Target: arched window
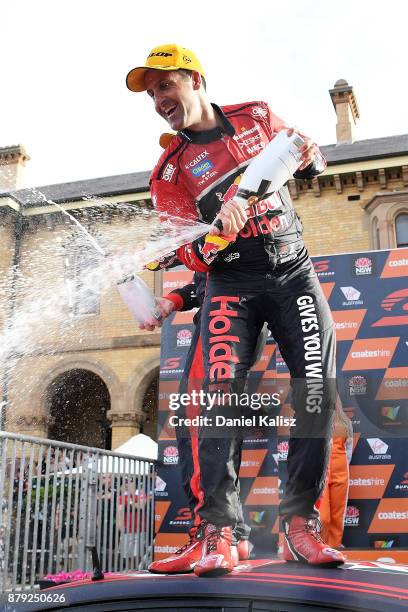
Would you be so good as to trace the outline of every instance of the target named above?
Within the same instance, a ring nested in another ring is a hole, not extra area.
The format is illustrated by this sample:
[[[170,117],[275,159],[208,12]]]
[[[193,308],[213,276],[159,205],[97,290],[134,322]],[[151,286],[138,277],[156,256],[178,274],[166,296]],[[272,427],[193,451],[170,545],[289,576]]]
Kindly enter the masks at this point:
[[[408,213],[402,213],[397,216],[395,220],[396,244],[397,248],[408,247]]]
[[[372,227],[373,245],[375,250],[379,250],[380,248],[380,240],[379,227],[379,223],[377,218],[375,218],[373,222]]]

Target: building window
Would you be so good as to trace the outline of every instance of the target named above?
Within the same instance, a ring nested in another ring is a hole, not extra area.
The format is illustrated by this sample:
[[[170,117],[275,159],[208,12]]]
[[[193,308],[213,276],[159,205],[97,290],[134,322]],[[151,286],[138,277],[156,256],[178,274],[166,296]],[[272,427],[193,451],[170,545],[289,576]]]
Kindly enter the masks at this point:
[[[377,217],[373,222],[373,243],[375,251],[380,249],[380,242],[379,225]]]
[[[87,315],[99,313],[100,299],[100,293],[98,289],[92,281],[91,273],[98,265],[99,256],[91,245],[81,237],[74,236],[64,245],[65,249],[64,259],[65,275],[65,282],[68,298],[68,304],[71,312],[75,315]]]
[[[397,248],[408,247],[408,213],[404,213],[398,215],[395,220],[396,244]]]

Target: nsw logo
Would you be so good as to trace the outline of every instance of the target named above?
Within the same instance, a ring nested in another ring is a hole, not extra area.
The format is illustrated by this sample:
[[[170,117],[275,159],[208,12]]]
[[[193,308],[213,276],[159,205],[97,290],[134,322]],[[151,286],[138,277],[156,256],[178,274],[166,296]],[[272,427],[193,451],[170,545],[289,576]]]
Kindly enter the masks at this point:
[[[287,459],[289,449],[289,445],[288,441],[283,441],[278,443],[277,448],[279,461],[286,461]]]
[[[347,506],[344,522],[345,526],[359,526],[360,512],[358,508],[354,506]]]
[[[350,396],[361,395],[365,395],[367,392],[367,379],[363,376],[356,375],[349,379],[349,390]]]
[[[178,463],[179,456],[178,449],[176,446],[167,446],[163,451],[163,463],[166,464],[177,465]]]
[[[353,268],[354,276],[371,275],[374,273],[374,264],[372,258],[365,256],[354,259]]]
[[[177,346],[190,346],[191,344],[192,336],[192,332],[188,329],[183,329],[177,332]]]

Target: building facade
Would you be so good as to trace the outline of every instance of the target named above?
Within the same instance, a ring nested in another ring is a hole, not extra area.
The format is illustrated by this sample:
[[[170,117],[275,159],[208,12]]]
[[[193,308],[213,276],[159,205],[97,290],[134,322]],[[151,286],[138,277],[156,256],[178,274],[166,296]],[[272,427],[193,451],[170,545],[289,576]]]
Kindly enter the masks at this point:
[[[81,284],[84,273],[100,265],[100,256],[84,237],[74,222],[58,209],[59,205],[81,223],[106,252],[117,253],[141,249],[158,230],[158,222],[153,211],[148,188],[148,172],[130,174],[49,186],[33,190],[17,188],[22,167],[28,158],[22,147],[0,148],[0,175],[3,190],[0,194],[0,337],[2,341],[1,395],[2,429],[107,448],[115,448],[140,430],[155,438],[160,348],[160,333],[141,331],[122,302],[113,283],[102,292]],[[305,239],[312,256],[408,246],[408,134],[354,142],[353,129],[360,115],[353,88],[340,79],[330,91],[337,119],[337,144],[320,147],[328,160],[326,172],[311,181],[290,181],[289,186],[295,206],[305,226]],[[162,294],[161,273],[144,272],[143,277],[157,296]]]

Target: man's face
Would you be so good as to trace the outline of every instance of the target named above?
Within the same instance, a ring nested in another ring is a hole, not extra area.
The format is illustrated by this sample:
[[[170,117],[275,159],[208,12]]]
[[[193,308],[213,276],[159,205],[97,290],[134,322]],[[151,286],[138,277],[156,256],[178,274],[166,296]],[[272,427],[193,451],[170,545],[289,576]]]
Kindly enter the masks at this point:
[[[177,71],[148,70],[145,75],[145,83],[148,95],[154,100],[155,109],[157,113],[165,119],[173,130],[178,131],[188,127],[194,123],[198,100],[197,88],[195,87],[193,79]]]

